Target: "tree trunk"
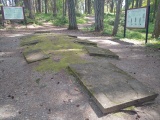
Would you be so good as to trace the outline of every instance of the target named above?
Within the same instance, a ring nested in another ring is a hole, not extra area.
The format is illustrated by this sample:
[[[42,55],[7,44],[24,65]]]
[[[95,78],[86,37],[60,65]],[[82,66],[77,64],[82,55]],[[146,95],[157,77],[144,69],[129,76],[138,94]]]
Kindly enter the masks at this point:
[[[69,0],[65,0],[65,16],[67,15],[68,3],[67,5],[68,1]]]
[[[43,1],[45,2],[45,14],[49,13],[48,12],[48,0]]]
[[[157,38],[160,36],[160,12],[157,12],[155,24],[154,31],[154,37]],[[158,6],[158,11],[160,11],[160,2]]]
[[[25,8],[29,10],[29,18],[34,19],[35,18],[34,13],[33,0],[24,0],[24,2]]]
[[[69,21],[69,25],[68,29],[71,30],[77,30],[78,29],[76,19],[75,11],[75,7],[74,0],[68,0],[68,13]]]
[[[88,13],[88,0],[85,0],[85,13]]]
[[[104,26],[103,22],[104,18],[104,0],[94,0],[94,4],[95,14],[95,31],[98,32],[103,31]]]
[[[57,11],[56,0],[53,0],[53,16],[57,16]]]
[[[135,7],[138,8],[138,6],[139,0],[136,0],[136,2]]]
[[[88,14],[91,14],[91,7],[92,3],[91,5],[91,0],[88,0],[88,12],[87,10]]]
[[[119,23],[120,15],[121,8],[122,0],[118,0],[116,7],[116,15],[115,19],[114,26],[112,34],[114,36],[117,34],[118,30]]]
[[[41,0],[39,0],[37,1],[38,5],[37,4],[38,8],[38,12],[41,13],[42,11],[41,7],[42,5]]]
[[[157,10],[157,0],[155,0],[154,5],[154,10],[153,15],[153,19],[155,19]]]
[[[134,0],[132,0],[132,8],[134,8]]]
[[[139,0],[139,5],[137,6],[142,7],[142,4],[143,0]]]
[[[111,0],[110,7],[110,13],[113,13],[114,7],[114,2],[115,1]]]

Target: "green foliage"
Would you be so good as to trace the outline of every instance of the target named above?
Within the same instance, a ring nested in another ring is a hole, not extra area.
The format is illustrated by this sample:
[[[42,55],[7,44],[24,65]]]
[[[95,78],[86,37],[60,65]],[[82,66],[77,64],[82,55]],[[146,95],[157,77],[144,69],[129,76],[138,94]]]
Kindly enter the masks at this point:
[[[58,26],[62,26],[67,24],[68,23],[68,19],[66,17],[60,16],[56,16],[58,17],[54,17],[53,22],[52,21],[53,25]]]

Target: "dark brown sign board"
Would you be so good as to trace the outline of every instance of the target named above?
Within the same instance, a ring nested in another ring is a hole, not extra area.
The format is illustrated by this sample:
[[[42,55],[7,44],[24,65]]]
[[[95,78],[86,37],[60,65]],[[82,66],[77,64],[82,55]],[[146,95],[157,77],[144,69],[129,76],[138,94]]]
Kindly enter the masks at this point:
[[[3,6],[1,7],[2,13],[2,17],[3,21],[6,20],[24,20],[25,22],[25,18],[24,9],[23,7],[15,7],[7,6]]]

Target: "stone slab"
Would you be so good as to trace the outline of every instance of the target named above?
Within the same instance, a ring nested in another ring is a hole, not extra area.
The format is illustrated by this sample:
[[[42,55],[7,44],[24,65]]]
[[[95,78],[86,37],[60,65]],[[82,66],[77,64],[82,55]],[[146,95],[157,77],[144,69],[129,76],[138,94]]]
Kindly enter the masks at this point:
[[[32,40],[34,41],[30,41],[24,42],[20,45],[25,46],[34,45],[42,41],[38,40]]]
[[[97,44],[97,43],[86,40],[76,40],[73,42],[79,43],[85,45],[95,46],[96,48]]]
[[[86,89],[102,112],[106,114],[107,113],[116,112],[124,108],[139,104],[153,100],[159,95],[155,93],[154,93],[152,89],[145,85],[128,74],[114,65],[110,63],[88,63],[84,64],[77,64],[69,65],[69,69],[73,74],[73,75],[77,77],[80,82]]]
[[[25,52],[23,53],[25,58],[28,64],[29,63],[30,63],[42,60],[47,59],[50,57],[41,50],[39,49],[36,50],[34,50],[27,52]]]
[[[86,46],[85,48],[91,57],[92,56],[99,56],[108,58],[112,58],[119,59],[119,56],[117,55],[113,52],[107,49],[100,48],[91,46]]]
[[[37,34],[36,33],[38,34],[39,33],[51,33],[51,31],[37,31],[33,33]]]
[[[77,36],[72,35],[68,35],[68,37],[77,38]]]

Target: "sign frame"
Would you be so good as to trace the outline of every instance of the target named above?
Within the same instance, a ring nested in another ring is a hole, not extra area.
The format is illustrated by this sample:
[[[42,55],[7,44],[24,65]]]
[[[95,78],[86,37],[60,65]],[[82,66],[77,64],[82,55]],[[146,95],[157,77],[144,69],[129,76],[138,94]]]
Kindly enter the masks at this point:
[[[1,6],[2,14],[3,20],[25,20],[25,18],[24,7],[20,7],[10,6]],[[22,16],[24,18],[16,18],[18,19],[14,18],[14,19],[9,18],[5,18],[5,9],[3,8],[21,8],[22,10],[21,14],[22,13],[21,17]]]
[[[126,28],[131,29],[146,29],[147,27],[147,21],[148,11],[148,7],[140,7],[141,8],[137,8],[127,9],[126,14]],[[128,27],[127,25],[128,15],[128,11],[133,10],[139,9],[143,9],[144,8],[146,9],[145,18],[145,23],[144,27]]]

